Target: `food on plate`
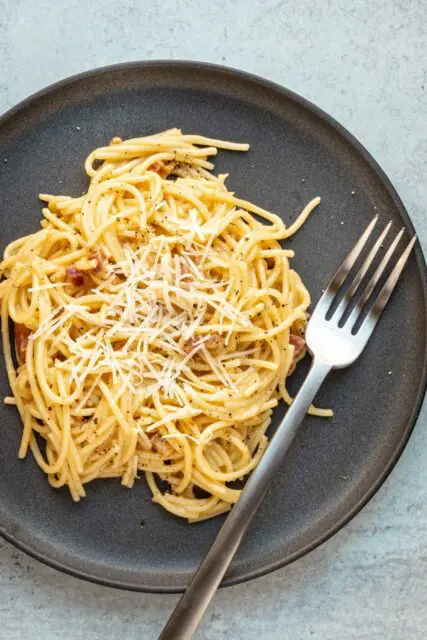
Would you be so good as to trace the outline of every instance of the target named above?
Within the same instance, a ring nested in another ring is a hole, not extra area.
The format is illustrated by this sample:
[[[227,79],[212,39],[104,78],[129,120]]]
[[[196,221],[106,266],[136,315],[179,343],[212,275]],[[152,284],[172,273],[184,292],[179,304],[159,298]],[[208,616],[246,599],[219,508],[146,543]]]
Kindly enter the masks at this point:
[[[221,141],[172,129],[150,136],[126,140],[114,137],[108,146],[93,150],[84,164],[91,182],[86,193],[78,196],[40,194],[45,206],[40,230],[9,244],[0,267],[3,348],[12,394],[5,402],[16,404],[24,424],[19,456],[25,457],[29,449],[54,488],[66,485],[75,501],[85,496],[85,484],[99,478],[118,478],[128,488],[144,472],[155,502],[176,515],[196,521],[228,511],[241,492],[229,484],[250,474],[264,453],[272,412],[281,399],[291,403],[285,382],[306,351],[304,336],[310,295],[290,262],[295,252],[279,243],[294,234],[321,200],[315,197],[288,228],[277,215],[239,198],[226,188],[226,175],[214,175],[210,158],[220,149],[247,151],[248,145]],[[330,415],[330,411],[311,408],[317,415]],[[10,335],[10,319],[15,325]]]

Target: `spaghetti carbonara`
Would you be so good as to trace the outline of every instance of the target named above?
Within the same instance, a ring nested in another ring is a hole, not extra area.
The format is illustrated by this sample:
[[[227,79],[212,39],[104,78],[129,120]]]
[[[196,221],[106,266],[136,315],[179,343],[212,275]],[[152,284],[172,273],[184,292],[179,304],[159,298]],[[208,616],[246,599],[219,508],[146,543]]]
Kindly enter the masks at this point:
[[[10,243],[0,266],[0,287],[3,346],[12,395],[4,400],[17,406],[24,425],[19,457],[30,451],[54,488],[67,485],[75,501],[86,495],[84,485],[94,479],[117,477],[129,488],[143,471],[156,503],[175,514],[195,522],[225,512],[239,499],[240,490],[229,485],[254,470],[267,445],[266,431],[279,398],[291,403],[285,381],[305,352],[304,334],[310,297],[298,274],[288,264],[294,253],[278,243],[295,233],[321,199],[313,199],[289,228],[277,216],[235,196],[225,185],[226,175],[213,176],[210,158],[220,149],[247,151],[248,145],[219,141],[173,129],[155,135],[123,141],[119,137],[88,155],[85,166],[90,182],[87,193],[79,197],[39,195],[46,204],[40,231]],[[311,412],[329,416],[329,411],[312,408]],[[14,340],[9,333],[9,319],[14,322]],[[16,364],[10,343],[15,343]]]

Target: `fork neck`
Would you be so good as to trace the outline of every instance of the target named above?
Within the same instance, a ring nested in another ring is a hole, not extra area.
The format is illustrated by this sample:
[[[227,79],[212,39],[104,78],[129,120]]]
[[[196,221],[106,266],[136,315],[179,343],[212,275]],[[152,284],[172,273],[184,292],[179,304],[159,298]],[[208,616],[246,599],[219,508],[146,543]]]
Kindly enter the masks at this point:
[[[287,449],[295,434],[301,422],[304,418],[316,395],[318,390],[329,373],[333,368],[331,364],[325,362],[318,357],[313,356],[311,367],[305,379],[287,412],[276,434],[272,440],[278,448]]]

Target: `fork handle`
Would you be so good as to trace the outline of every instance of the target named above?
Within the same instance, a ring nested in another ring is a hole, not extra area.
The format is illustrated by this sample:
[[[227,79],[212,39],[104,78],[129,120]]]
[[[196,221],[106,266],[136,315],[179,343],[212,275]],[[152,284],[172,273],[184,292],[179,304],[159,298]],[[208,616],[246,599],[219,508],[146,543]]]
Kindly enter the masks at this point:
[[[259,507],[286,454],[305,415],[323,381],[331,369],[330,365],[315,358],[304,382],[276,432],[256,469],[252,472],[238,501],[233,507],[205,558],[193,578],[189,586],[176,607],[158,640],[190,640],[218,587],[248,527]]]

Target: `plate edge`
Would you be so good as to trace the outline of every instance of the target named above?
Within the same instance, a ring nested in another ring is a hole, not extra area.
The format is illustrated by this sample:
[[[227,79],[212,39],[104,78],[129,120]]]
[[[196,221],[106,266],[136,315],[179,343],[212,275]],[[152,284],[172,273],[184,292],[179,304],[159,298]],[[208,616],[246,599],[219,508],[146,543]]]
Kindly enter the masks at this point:
[[[69,86],[78,81],[108,72],[130,69],[140,69],[152,67],[171,67],[204,71],[210,71],[252,82],[262,88],[268,88],[281,94],[311,112],[334,129],[351,144],[379,177],[398,210],[409,232],[415,234],[414,226],[399,195],[385,172],[369,152],[350,131],[325,111],[307,99],[275,82],[251,73],[230,67],[202,61],[172,60],[159,59],[120,63],[94,68],[59,80],[31,94],[3,113],[0,117],[0,126],[4,126],[8,120],[33,103],[54,91]],[[291,563],[318,547],[340,530],[364,507],[387,479],[401,455],[415,427],[427,388],[427,351],[424,356],[423,372],[417,398],[405,431],[398,445],[390,458],[389,463],[375,483],[348,514],[321,536],[292,555],[284,561],[275,562],[259,570],[251,571],[234,578],[225,579],[221,587],[232,586],[267,574]],[[64,573],[97,584],[130,591],[153,593],[182,593],[187,586],[163,586],[137,585],[100,578],[66,566],[55,560],[51,560],[42,554],[28,548],[0,525],[0,535],[9,542],[32,557],[55,569],[60,570]],[[427,312],[427,265],[418,239],[415,246],[415,255],[420,273],[424,275],[423,287],[424,307]]]

